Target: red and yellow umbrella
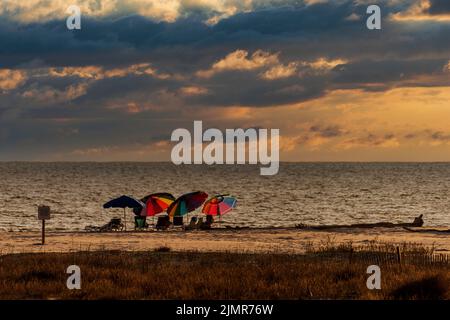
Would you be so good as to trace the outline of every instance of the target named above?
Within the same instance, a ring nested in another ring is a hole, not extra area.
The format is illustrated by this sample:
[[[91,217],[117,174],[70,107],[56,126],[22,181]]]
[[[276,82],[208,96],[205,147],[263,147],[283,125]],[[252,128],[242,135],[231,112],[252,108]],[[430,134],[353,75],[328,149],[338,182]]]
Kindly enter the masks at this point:
[[[145,209],[141,213],[142,216],[154,216],[164,211],[175,201],[175,197],[169,193],[156,193],[146,196],[140,200],[146,204]]]

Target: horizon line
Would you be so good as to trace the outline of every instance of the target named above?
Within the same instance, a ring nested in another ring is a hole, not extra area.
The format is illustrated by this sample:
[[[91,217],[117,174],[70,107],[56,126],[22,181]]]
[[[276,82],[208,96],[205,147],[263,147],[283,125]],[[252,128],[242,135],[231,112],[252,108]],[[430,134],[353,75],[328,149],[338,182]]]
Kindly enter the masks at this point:
[[[0,163],[156,163],[163,163],[172,164],[176,166],[180,166],[175,164],[170,161],[146,161],[124,160],[104,160],[100,161],[96,160],[56,160],[52,161],[48,160],[0,160]],[[384,160],[354,161],[350,160],[336,160],[332,161],[324,160],[318,160],[292,161],[289,160],[285,161],[277,161],[280,163],[422,163],[426,164],[435,163],[449,163],[450,165],[450,160],[446,160],[420,161],[408,161],[400,160],[396,161]],[[232,163],[234,164],[208,164],[204,163],[202,164],[179,164],[184,166],[205,165],[209,166],[226,165],[228,166],[233,165],[258,165],[249,163],[241,164]]]

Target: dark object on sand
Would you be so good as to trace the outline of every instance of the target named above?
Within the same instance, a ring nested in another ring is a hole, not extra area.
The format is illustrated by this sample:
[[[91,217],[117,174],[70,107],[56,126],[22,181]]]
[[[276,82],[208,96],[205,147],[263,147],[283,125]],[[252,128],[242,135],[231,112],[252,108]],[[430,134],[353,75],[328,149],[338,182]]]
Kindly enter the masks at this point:
[[[413,224],[415,225],[413,226],[422,227],[424,223],[423,218],[423,214],[421,214],[421,215],[415,218]]]
[[[418,229],[407,227],[403,227],[405,230],[413,232],[420,232],[435,233],[439,233],[450,234],[450,229],[439,229],[427,228],[429,229],[419,228]]]
[[[226,225],[225,228],[228,229],[240,230],[243,229],[250,229],[250,227],[246,226],[232,226]]]
[[[167,230],[170,225],[171,224],[170,219],[168,215],[163,215],[165,216],[159,216],[157,221],[156,228],[158,230]]]
[[[124,225],[121,220],[120,218],[112,218],[108,223],[100,227],[94,226],[86,226],[85,229],[86,231],[95,232],[100,232],[117,231],[121,231],[124,229]]]
[[[396,223],[398,224],[388,222],[384,222],[364,224],[339,225],[324,225],[310,226],[303,224],[297,224],[295,228],[302,229],[306,229],[325,230],[329,229],[350,228],[384,228],[407,227],[419,227],[423,226],[424,222],[422,218],[423,214],[418,217],[416,217],[412,223]]]

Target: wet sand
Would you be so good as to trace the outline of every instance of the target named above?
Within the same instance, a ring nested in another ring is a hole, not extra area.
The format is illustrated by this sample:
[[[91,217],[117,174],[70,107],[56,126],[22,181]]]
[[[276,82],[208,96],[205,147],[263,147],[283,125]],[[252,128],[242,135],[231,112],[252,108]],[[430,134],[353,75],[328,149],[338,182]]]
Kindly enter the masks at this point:
[[[411,243],[435,248],[436,252],[445,253],[450,253],[450,234],[441,232],[420,232],[421,228],[415,228],[415,232],[411,232],[402,228],[379,228],[369,229],[353,228],[330,230],[325,231],[275,228],[242,230],[220,229],[205,231],[184,231],[180,230],[160,231],[92,233],[84,232],[46,232],[46,245],[40,245],[41,239],[41,232],[0,232],[0,254],[36,252],[60,252],[110,250],[142,251],[155,249],[164,246],[169,247],[172,251],[227,252],[237,252],[304,253],[308,247],[332,244],[339,244],[352,242],[354,246],[365,245],[371,242],[395,244]]]

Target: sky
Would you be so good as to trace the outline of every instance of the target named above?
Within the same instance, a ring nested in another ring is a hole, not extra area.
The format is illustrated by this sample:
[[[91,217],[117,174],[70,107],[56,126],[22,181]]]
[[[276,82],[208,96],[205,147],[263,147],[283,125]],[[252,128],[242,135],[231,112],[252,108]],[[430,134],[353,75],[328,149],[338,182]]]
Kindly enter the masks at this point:
[[[255,128],[280,129],[280,160],[285,161],[450,161],[450,0],[128,0],[0,0],[0,161],[170,161],[171,133],[178,128],[193,129],[193,120],[203,120],[203,128]],[[366,27],[367,7],[371,4],[380,5],[382,17],[382,30],[370,30]],[[81,8],[81,30],[67,30],[67,7],[74,4]]]

